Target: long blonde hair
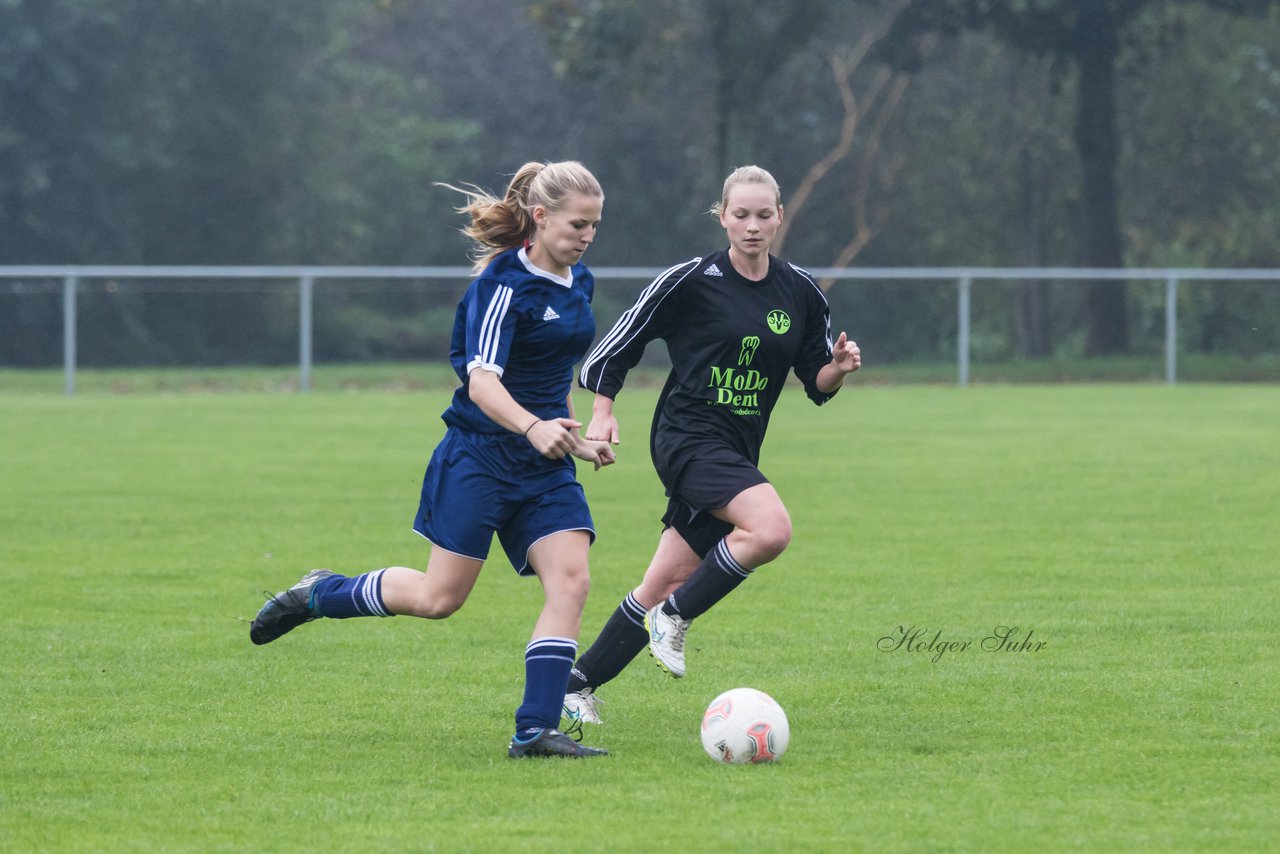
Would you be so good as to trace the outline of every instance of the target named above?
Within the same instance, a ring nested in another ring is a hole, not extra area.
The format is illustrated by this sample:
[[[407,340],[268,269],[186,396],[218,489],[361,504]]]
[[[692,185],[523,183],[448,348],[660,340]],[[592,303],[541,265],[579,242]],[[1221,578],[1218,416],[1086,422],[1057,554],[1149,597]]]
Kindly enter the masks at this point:
[[[447,184],[438,185],[464,194],[468,201],[456,210],[470,216],[471,223],[460,230],[474,243],[471,255],[475,273],[481,272],[494,257],[504,251],[521,245],[535,234],[536,226],[532,214],[534,207],[541,206],[553,212],[563,209],[572,193],[603,199],[603,190],[594,175],[577,161],[527,162],[514,174],[501,200],[473,184],[457,187]]]
[[[724,211],[731,189],[739,184],[756,183],[764,185],[773,191],[776,206],[781,207],[781,199],[780,188],[776,180],[766,169],[753,165],[749,165],[736,168],[724,181],[721,200],[713,205],[709,212],[717,218]]]

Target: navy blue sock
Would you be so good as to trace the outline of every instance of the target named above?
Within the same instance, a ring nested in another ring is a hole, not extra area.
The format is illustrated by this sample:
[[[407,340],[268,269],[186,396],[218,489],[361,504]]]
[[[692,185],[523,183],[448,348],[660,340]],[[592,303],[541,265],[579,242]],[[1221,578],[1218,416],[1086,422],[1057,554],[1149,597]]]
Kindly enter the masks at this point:
[[[533,729],[558,727],[569,675],[577,650],[576,640],[558,637],[534,638],[527,646],[525,656],[526,681],[523,704],[515,711],[516,733],[521,734]]]
[[[643,624],[645,610],[632,594],[628,594],[608,620],[600,634],[588,650],[582,654],[570,675],[567,691],[575,692],[587,687],[594,689],[614,679],[648,643],[649,635]]]
[[[729,552],[726,539],[722,539],[712,549],[687,581],[671,595],[663,606],[664,613],[687,620],[692,620],[704,613],[733,590],[754,571],[740,565]]]
[[[314,585],[311,592],[310,605],[312,612],[319,616],[339,619],[364,616],[393,616],[386,608],[381,595],[381,581],[385,568],[353,577],[334,575],[323,579]]]

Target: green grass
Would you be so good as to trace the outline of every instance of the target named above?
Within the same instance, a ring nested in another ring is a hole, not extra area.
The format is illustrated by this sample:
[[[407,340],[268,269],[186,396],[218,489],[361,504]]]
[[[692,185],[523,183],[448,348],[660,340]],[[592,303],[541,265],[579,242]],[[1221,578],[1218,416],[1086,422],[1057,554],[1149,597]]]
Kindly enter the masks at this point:
[[[116,395],[0,393],[0,643],[0,849],[7,851],[528,851],[677,849],[695,851],[1269,850],[1280,837],[1278,707],[1280,391],[1270,386],[863,386],[817,410],[792,391],[776,414],[762,463],[789,505],[796,528],[792,547],[692,629],[688,678],[675,682],[641,659],[604,690],[606,723],[588,737],[614,755],[586,762],[510,762],[503,754],[522,681],[521,654],[541,598],[536,582],[515,578],[497,548],[470,601],[453,619],[319,621],[264,649],[249,645],[246,626],[266,590],[282,589],[314,565],[356,571],[392,564],[423,565],[427,549],[409,529],[423,464],[440,433],[447,378],[418,393],[176,394],[164,389]],[[582,474],[599,525],[584,642],[637,580],[656,540],[663,499],[648,460],[644,433],[656,391],[638,387],[619,398],[624,433],[618,466]],[[703,706],[721,691],[741,684],[770,691],[791,715],[792,747],[778,766],[720,767],[703,755],[696,730]],[[901,625],[976,646],[942,655],[876,648]],[[998,626],[1014,626],[1046,645],[1037,652],[983,652],[977,645]]]
[[[298,365],[283,366],[154,368],[80,368],[75,375],[75,391],[79,393],[135,394],[140,393],[230,393],[297,392],[300,378]],[[456,386],[456,378],[448,363],[413,364],[405,363],[356,363],[313,366],[312,389],[316,391],[405,391]],[[65,375],[61,369],[21,369],[0,367],[0,392],[64,393]]]

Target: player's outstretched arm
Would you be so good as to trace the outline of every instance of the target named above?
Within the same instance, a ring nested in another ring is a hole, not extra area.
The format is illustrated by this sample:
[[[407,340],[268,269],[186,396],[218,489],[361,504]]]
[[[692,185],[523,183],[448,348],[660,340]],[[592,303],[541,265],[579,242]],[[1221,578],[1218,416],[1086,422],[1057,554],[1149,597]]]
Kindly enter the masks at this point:
[[[842,386],[846,375],[857,370],[861,364],[860,350],[856,342],[848,339],[846,333],[842,331],[832,349],[832,361],[823,367],[817,375],[816,382],[818,389],[824,393],[830,394]]]

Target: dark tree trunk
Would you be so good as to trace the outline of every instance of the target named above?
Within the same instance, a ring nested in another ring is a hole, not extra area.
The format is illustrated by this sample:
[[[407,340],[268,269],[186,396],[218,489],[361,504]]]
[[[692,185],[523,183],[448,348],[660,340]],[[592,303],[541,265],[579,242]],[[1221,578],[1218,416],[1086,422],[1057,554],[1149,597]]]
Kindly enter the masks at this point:
[[[1019,174],[1021,218],[1018,252],[1019,264],[1026,267],[1039,267],[1043,262],[1042,205],[1042,185],[1035,167],[1034,158],[1028,146],[1019,155]],[[1030,279],[1014,283],[1015,324],[1019,353],[1024,358],[1044,358],[1049,351],[1043,280]]]
[[[1075,40],[1078,75],[1077,108],[1075,135],[1082,168],[1084,263],[1091,267],[1119,268],[1123,265],[1116,179],[1118,148],[1115,112],[1115,71],[1118,47],[1118,21],[1100,6],[1080,15],[1082,31]],[[1121,354],[1129,348],[1125,282],[1100,280],[1086,284],[1087,355]]]

